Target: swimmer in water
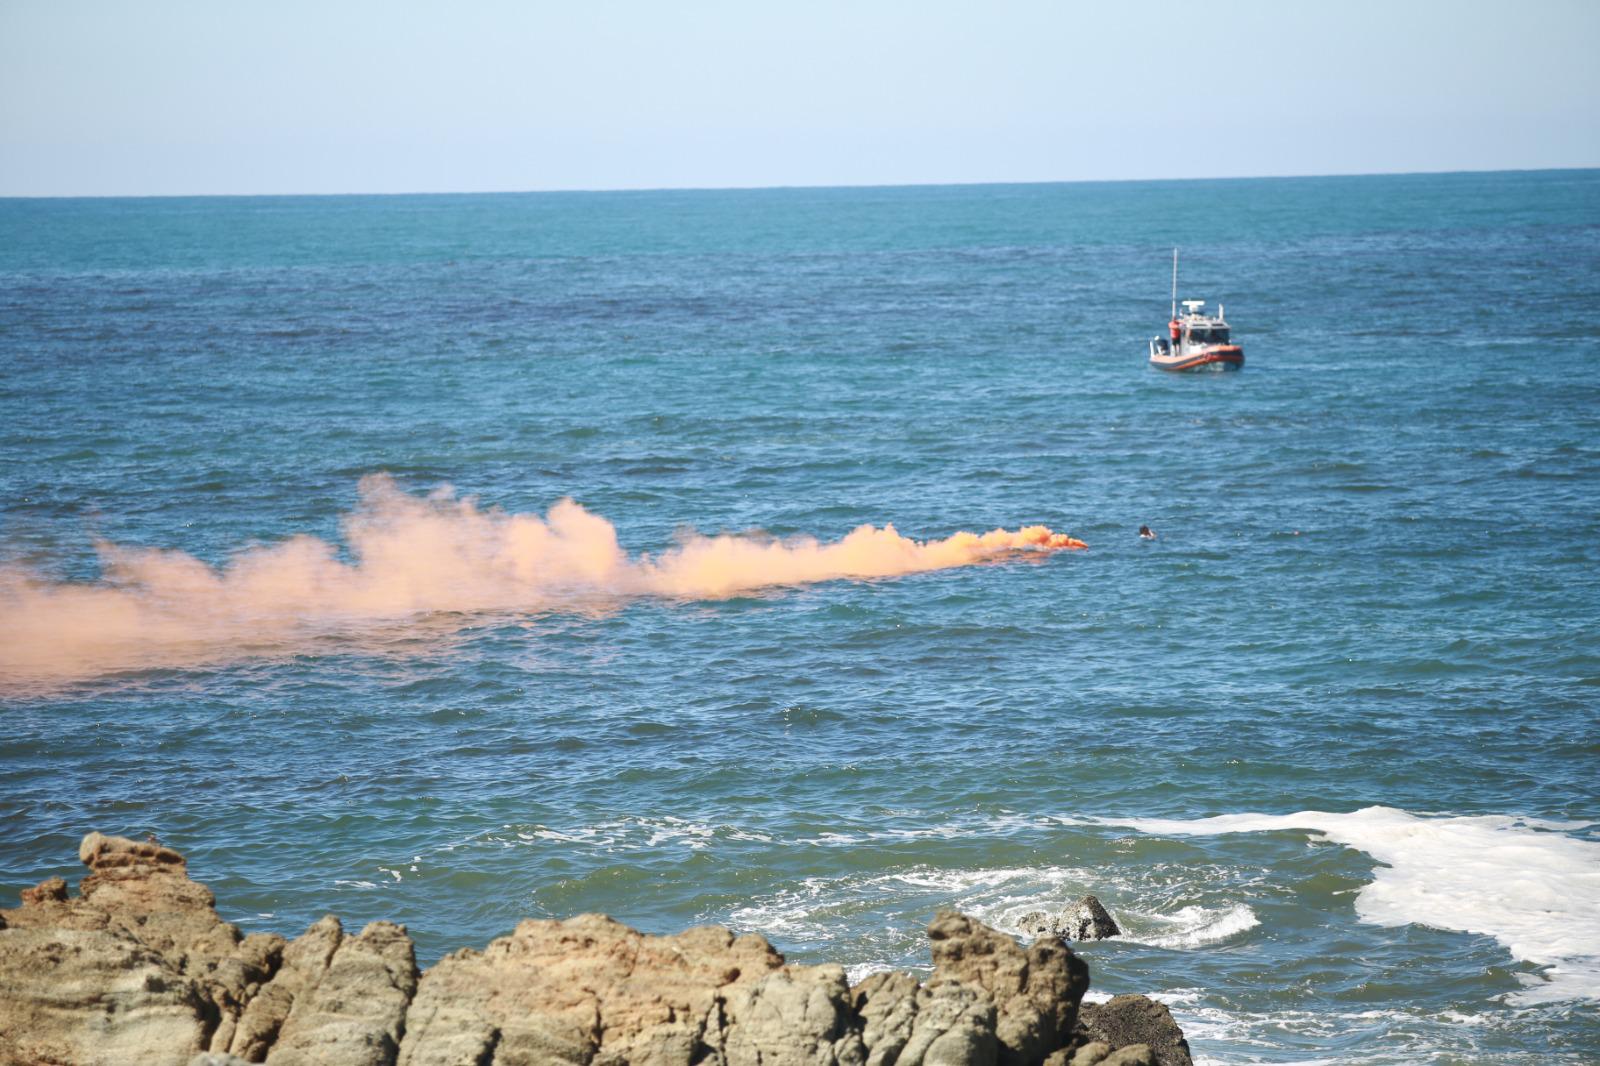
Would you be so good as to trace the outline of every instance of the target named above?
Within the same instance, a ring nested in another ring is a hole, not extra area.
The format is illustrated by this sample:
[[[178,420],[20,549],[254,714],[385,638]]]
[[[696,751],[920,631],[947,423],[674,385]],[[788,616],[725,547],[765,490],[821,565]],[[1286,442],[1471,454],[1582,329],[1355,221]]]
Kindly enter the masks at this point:
[[[1152,540],[1156,539],[1157,535],[1148,525],[1141,525],[1139,532],[1140,539]]]

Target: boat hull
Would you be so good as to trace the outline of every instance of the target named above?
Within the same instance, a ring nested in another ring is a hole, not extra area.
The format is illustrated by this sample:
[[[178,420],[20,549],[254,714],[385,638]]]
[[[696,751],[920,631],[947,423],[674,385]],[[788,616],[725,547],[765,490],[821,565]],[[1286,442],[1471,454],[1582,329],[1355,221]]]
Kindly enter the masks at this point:
[[[1182,353],[1152,352],[1149,364],[1159,369],[1176,372],[1230,371],[1240,369],[1244,362],[1243,347],[1236,345],[1217,345],[1192,350]]]

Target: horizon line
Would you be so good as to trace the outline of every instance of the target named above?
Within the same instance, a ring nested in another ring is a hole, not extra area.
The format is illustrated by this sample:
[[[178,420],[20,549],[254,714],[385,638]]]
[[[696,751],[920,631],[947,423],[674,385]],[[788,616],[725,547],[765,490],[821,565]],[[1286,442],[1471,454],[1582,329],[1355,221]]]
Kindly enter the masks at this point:
[[[1306,180],[1329,178],[1416,177],[1479,174],[1522,174],[1600,171],[1600,165],[1577,165],[1573,166],[1468,168],[1437,170],[1364,171],[1321,173],[1246,174],[1150,178],[1080,178],[1032,180],[823,183],[787,183],[766,185],[710,184],[527,188],[459,189],[426,189],[380,192],[345,191],[337,192],[210,192],[58,194],[52,193],[0,193],[0,200],[108,200],[233,198],[248,199],[291,198],[561,195],[678,192],[750,192],[808,190],[950,188],[997,186],[1085,185],[1096,184],[1139,184],[1273,180]]]

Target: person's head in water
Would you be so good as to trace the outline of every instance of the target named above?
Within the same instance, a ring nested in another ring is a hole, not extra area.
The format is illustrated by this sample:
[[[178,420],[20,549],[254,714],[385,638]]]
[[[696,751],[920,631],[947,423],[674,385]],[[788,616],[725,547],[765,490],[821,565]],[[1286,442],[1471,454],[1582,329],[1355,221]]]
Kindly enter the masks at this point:
[[[1143,539],[1156,539],[1156,533],[1147,525],[1142,525],[1139,529],[1139,536]]]

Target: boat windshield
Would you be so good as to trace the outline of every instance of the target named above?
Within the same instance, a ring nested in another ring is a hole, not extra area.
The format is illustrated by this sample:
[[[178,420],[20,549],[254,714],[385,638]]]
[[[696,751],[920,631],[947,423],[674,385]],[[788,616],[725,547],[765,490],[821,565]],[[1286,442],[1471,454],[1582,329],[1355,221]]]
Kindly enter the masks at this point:
[[[1193,327],[1189,332],[1189,338],[1192,343],[1209,344],[1223,344],[1229,341],[1229,329],[1225,327]]]

